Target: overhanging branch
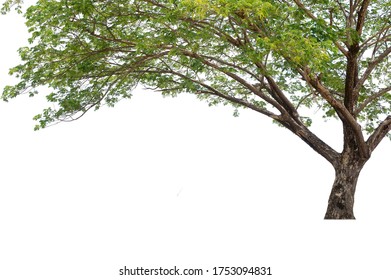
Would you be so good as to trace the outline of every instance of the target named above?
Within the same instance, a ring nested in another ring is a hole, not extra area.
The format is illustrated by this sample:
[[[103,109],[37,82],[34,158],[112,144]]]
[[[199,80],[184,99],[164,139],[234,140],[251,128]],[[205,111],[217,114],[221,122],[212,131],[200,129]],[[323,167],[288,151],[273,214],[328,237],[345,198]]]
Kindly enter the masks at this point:
[[[273,106],[282,113],[284,113],[285,109],[277,102],[266,95],[260,90],[255,86],[253,84],[249,83],[241,77],[235,74],[224,69],[218,65],[206,59],[201,55],[190,51],[183,50],[182,53],[185,55],[194,59],[198,59],[199,60],[204,64],[226,75],[242,85],[250,91],[268,103]]]

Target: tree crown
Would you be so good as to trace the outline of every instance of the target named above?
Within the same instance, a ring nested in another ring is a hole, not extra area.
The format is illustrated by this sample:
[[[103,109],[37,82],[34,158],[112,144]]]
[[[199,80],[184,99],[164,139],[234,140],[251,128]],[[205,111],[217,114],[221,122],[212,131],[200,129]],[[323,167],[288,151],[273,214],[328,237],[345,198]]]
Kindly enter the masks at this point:
[[[29,7],[25,13],[30,34],[29,46],[18,49],[23,62],[9,71],[21,80],[16,85],[5,87],[2,96],[4,101],[24,93],[36,94],[40,86],[48,86],[51,90],[46,99],[56,104],[35,117],[38,129],[55,122],[77,119],[91,109],[97,109],[103,104],[112,106],[121,99],[130,98],[132,90],[139,84],[172,96],[185,92],[192,93],[212,105],[221,103],[252,109],[273,119],[309,142],[309,132],[303,128],[312,124],[309,117],[301,115],[301,107],[319,107],[326,117],[337,117],[354,131],[357,141],[363,143],[362,129],[374,137],[367,140],[374,145],[389,132],[391,95],[389,54],[391,50],[390,15],[391,3],[387,1],[354,0],[350,1],[310,0],[279,1],[249,0],[115,0],[82,0],[38,0],[36,4]],[[21,1],[6,1],[3,11],[9,10],[12,5]]]

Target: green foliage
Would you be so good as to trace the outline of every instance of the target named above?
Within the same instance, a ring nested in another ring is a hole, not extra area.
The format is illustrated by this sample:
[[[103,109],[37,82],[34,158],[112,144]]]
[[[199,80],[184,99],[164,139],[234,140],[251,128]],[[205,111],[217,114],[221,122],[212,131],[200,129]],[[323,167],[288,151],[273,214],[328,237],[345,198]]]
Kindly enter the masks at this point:
[[[118,0],[114,1],[104,0],[38,0],[36,4],[28,8],[25,15],[30,34],[29,45],[20,49],[19,53],[23,63],[9,70],[11,74],[19,78],[20,82],[3,90],[2,99],[7,100],[24,93],[35,95],[40,86],[47,86],[52,90],[46,99],[55,105],[36,116],[39,129],[57,121],[76,119],[91,109],[97,109],[104,105],[112,106],[122,99],[131,97],[132,89],[139,85],[159,91],[164,95],[173,96],[185,92],[194,94],[211,105],[221,104],[234,104],[236,116],[238,108],[248,107],[266,114],[278,114],[278,109],[270,100],[277,100],[266,87],[261,89],[262,94],[256,94],[251,86],[265,81],[265,76],[272,77],[295,108],[318,106],[324,111],[326,117],[336,116],[335,110],[321,95],[313,93],[314,89],[303,77],[300,71],[308,70],[313,77],[318,77],[323,85],[330,90],[336,100],[343,101],[345,82],[346,59],[337,46],[365,41],[375,36],[387,23],[390,7],[388,1],[372,1],[368,14],[368,21],[361,36],[353,29],[347,29],[343,8],[347,9],[346,4],[333,1],[302,1],[303,5],[309,8],[316,19],[312,18],[292,1],[236,0]],[[367,131],[371,131],[381,117],[390,110],[390,95],[386,94],[367,104],[358,117]],[[389,85],[390,76],[389,63],[386,59],[372,74],[360,92],[361,104],[377,91]],[[371,45],[362,55],[362,69],[371,63],[365,59],[375,46]],[[22,2],[6,0],[2,12],[9,11],[12,5]],[[302,123],[308,126],[312,123],[309,118],[301,117]],[[377,53],[388,47],[384,44],[375,48]]]
[[[23,0],[5,0],[1,8],[1,14],[5,14],[11,11],[12,8],[14,8],[18,13],[22,13],[21,7],[23,3]]]

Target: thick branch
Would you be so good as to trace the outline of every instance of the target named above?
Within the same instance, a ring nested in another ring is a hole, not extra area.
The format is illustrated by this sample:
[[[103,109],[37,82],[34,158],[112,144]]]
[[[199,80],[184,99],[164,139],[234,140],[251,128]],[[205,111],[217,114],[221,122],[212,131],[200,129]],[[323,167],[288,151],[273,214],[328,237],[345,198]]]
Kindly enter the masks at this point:
[[[283,107],[296,122],[301,124],[297,110],[295,107],[285,95],[273,78],[270,76],[265,74],[264,77],[267,81],[270,86],[269,92],[274,99]],[[267,72],[264,65],[259,62],[255,62],[256,66],[264,73],[266,73]]]
[[[367,142],[367,144],[369,148],[370,153],[372,153],[381,141],[391,130],[391,115],[389,115],[384,121],[379,124],[379,125],[368,139]]]
[[[295,109],[296,115],[294,116],[286,110],[281,109],[283,115],[277,115],[265,109],[259,107],[245,100],[226,94],[200,81],[196,80],[176,71],[171,70],[170,73],[197,84],[206,89],[198,92],[217,96],[233,103],[238,104],[251,109],[269,117],[279,122],[294,133],[332,164],[336,164],[339,154],[315,135],[299,121],[299,117]],[[202,56],[189,51],[187,55],[200,60],[207,65],[215,69],[224,73],[248,88],[252,91],[254,86],[249,84],[237,75],[233,73],[225,71],[215,64],[206,60]],[[274,92],[279,91],[279,96],[283,94],[273,79],[269,77],[268,82]],[[288,101],[285,96],[282,96]],[[283,104],[276,104],[281,106]]]
[[[346,74],[345,83],[344,100],[344,104],[347,110],[352,114],[354,110],[358,100],[358,91],[354,90],[356,85],[358,82],[358,61],[357,50],[359,49],[355,49],[351,48],[348,55],[347,59]]]
[[[272,91],[276,93],[278,97],[281,101],[280,103],[287,111],[290,115],[296,122],[301,123],[300,118],[299,120],[299,115],[295,107],[294,106],[284,94],[272,77],[268,76],[265,76],[266,79],[271,87]]]
[[[353,116],[341,102],[335,99],[331,93],[327,88],[323,86],[317,78],[311,78],[308,73],[302,71],[302,75],[336,111],[344,124],[349,127],[353,130],[359,149],[360,154],[365,158],[368,158],[369,154],[368,148],[365,142],[362,131],[360,126],[356,120]]]
[[[283,121],[279,122],[295,134],[300,138],[318,153],[322,156],[334,166],[338,163],[338,159],[340,154],[319,138],[306,127],[302,125],[297,124],[291,117],[285,116]]]
[[[365,20],[366,14],[367,11],[370,3],[370,0],[364,0],[358,13],[358,15],[356,29],[359,35],[363,34],[362,33],[363,28]]]

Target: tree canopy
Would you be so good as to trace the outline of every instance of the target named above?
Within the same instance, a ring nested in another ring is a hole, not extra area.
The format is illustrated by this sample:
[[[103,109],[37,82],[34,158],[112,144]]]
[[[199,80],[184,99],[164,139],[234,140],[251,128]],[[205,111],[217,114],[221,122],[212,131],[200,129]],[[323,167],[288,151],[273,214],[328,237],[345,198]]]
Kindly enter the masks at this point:
[[[335,117],[342,121],[344,134],[344,151],[356,151],[360,158],[368,160],[371,153],[391,129],[391,76],[389,55],[391,51],[391,2],[380,0],[292,0],[125,0],[39,0],[24,12],[30,34],[29,45],[19,50],[22,63],[9,71],[19,79],[18,84],[4,88],[2,99],[7,100],[24,93],[36,95],[42,85],[51,88],[46,100],[55,104],[35,117],[38,122],[36,129],[43,128],[52,123],[77,119],[91,109],[97,109],[104,105],[112,106],[122,99],[130,98],[135,87],[139,85],[158,91],[167,96],[175,96],[181,93],[190,93],[211,104],[231,104],[235,109],[250,108],[268,117],[293,132],[336,167],[342,156],[310,131],[311,119],[303,108],[317,107],[325,118]],[[20,1],[7,0],[3,8],[4,13],[15,3],[20,10]]]

